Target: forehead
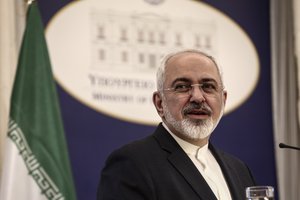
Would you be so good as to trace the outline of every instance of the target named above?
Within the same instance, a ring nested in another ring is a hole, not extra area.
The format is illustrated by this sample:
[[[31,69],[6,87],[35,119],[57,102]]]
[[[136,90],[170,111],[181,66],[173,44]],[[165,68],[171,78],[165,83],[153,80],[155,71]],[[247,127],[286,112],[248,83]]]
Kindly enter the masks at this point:
[[[166,77],[165,81],[167,82],[172,81],[178,78],[184,78],[191,79],[191,81],[199,81],[202,79],[208,79],[206,78],[217,80],[215,81],[220,82],[220,76],[217,67],[213,61],[209,58],[204,55],[198,53],[190,52],[185,52],[187,53],[182,53],[174,56],[169,59],[166,66],[165,73]]]

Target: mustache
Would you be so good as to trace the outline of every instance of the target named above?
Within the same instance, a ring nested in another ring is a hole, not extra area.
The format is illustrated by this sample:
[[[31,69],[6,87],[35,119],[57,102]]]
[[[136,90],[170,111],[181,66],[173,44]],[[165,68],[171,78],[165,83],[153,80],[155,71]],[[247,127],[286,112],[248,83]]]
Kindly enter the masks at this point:
[[[212,109],[205,103],[192,103],[188,104],[185,108],[184,106],[183,113],[184,115],[189,113],[193,111],[200,111],[205,113],[209,115],[213,114],[212,113]]]

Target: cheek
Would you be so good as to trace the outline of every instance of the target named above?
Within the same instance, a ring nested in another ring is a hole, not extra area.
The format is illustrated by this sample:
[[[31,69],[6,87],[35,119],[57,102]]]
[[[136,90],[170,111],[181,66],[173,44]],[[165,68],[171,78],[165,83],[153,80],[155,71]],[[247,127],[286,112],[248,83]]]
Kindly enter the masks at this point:
[[[167,107],[169,111],[172,115],[174,117],[177,119],[182,118],[182,111],[187,102],[182,99],[170,99],[170,100],[165,103],[167,103]]]
[[[222,112],[224,108],[224,103],[220,100],[215,100],[208,103],[208,104],[213,111],[214,118],[218,118],[219,116]]]

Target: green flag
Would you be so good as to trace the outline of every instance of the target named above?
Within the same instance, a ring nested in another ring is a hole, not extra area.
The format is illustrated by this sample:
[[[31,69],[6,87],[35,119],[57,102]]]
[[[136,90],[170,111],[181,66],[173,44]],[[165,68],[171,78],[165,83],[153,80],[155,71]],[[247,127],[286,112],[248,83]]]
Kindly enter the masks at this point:
[[[43,26],[37,4],[38,3],[34,2],[29,7],[27,13],[27,22],[19,57],[19,60],[12,95],[11,102],[10,119],[1,184],[0,195],[0,200],[38,200],[42,199],[55,200],[75,200],[76,198],[66,144],[64,131],[55,84],[51,70],[51,66],[44,34]]]

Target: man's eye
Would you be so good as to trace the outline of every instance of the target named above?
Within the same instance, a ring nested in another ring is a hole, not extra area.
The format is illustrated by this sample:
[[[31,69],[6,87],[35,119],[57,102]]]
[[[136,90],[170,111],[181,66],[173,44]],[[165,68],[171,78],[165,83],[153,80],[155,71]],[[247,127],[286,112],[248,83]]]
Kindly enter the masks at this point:
[[[207,92],[212,91],[216,91],[217,89],[216,85],[212,83],[203,83],[202,85],[202,89],[205,91],[209,91]]]
[[[191,87],[190,85],[184,84],[179,84],[175,86],[174,89],[175,91],[182,92],[188,91]]]

